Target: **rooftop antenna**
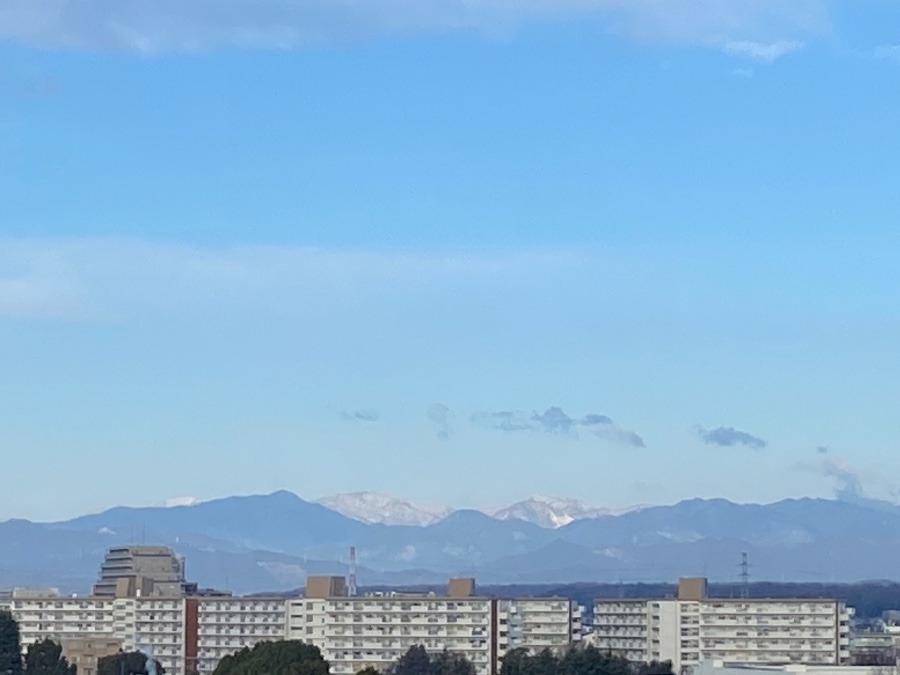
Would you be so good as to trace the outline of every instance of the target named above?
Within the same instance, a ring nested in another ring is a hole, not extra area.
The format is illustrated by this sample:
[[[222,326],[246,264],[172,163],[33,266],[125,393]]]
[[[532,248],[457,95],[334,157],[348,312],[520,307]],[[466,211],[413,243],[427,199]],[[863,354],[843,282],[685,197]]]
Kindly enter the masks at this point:
[[[750,597],[750,565],[747,552],[742,552],[742,561],[740,565],[741,573],[740,572],[741,582],[741,598],[746,599]]]
[[[353,597],[357,595],[356,556],[356,547],[351,545],[349,553],[349,569],[348,586],[347,590],[350,597]]]

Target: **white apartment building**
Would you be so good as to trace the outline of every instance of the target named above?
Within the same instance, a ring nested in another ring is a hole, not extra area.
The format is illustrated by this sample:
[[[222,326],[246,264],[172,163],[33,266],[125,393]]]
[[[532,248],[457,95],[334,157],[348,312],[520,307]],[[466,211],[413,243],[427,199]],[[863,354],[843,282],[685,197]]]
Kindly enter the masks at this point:
[[[16,590],[12,595],[10,610],[19,624],[23,648],[46,638],[51,638],[62,644],[70,644],[102,638],[115,640],[121,649],[128,651],[138,649],[154,655],[167,671],[176,675],[180,672],[184,659],[183,648],[184,604],[181,598],[164,599],[158,598],[118,598],[87,596],[83,597],[64,597],[53,591],[28,591]]]
[[[839,665],[849,663],[849,623],[853,612],[838,601],[821,599],[723,599],[706,597],[706,579],[693,578],[680,580],[678,598],[669,599],[633,600],[596,600],[594,608],[594,631],[589,640],[594,646],[634,661],[670,660],[676,672],[682,672],[702,661],[713,660],[749,664],[786,664]]]
[[[287,637],[318,646],[335,675],[352,675],[368,665],[381,671],[396,661],[412,646],[422,645],[429,651],[450,651],[462,654],[474,664],[478,675],[491,675],[496,653],[496,637],[493,633],[493,601],[487,598],[452,598],[424,595],[387,594],[378,596],[294,599],[289,602]]]
[[[183,598],[119,598],[115,600],[115,637],[121,639],[125,651],[140,650],[158,660],[168,674],[182,675],[185,656],[185,603]]]
[[[561,651],[580,638],[581,617],[579,609],[564,598],[499,600],[474,595],[474,580],[451,580],[448,595],[391,593],[349,598],[341,577],[310,577],[305,598],[263,597],[65,597],[54,591],[14,591],[9,599],[10,609],[20,625],[23,647],[45,638],[57,639],[76,660],[80,674],[93,675],[98,659],[121,650],[140,650],[157,659],[169,675],[184,675],[195,670],[202,675],[210,675],[224,657],[267,640],[296,639],[319,647],[335,675],[352,675],[368,665],[382,670],[396,661],[412,646],[421,645],[433,652],[446,650],[464,655],[475,665],[478,675],[497,675],[502,658],[510,649],[525,648],[535,653],[546,648]]]
[[[28,645],[48,637],[59,640],[72,637],[109,636],[114,633],[114,600],[109,598],[71,598],[60,596],[56,590],[26,590],[18,589],[12,592],[10,610],[19,624],[22,645]]]
[[[498,600],[497,605],[498,637],[498,658],[502,658],[506,652],[523,647],[534,654],[546,649],[560,652],[581,639],[581,612],[579,607],[565,598],[526,598],[528,599]]]
[[[212,673],[221,658],[262,641],[285,639],[285,598],[214,598],[152,597],[148,598],[64,597],[56,593],[15,591],[9,607],[19,624],[23,648],[47,637],[79,651],[79,642],[96,642],[101,638],[115,641],[116,647],[125,651],[140,650],[155,657],[170,675],[185,675],[187,671],[197,669],[201,674]]]
[[[259,642],[286,639],[286,599],[282,597],[227,597],[223,598],[200,598],[187,601],[196,604],[196,639],[185,641],[196,646],[195,653],[187,655],[197,659],[193,665],[201,675],[206,675],[213,672],[221,659],[246,647],[251,648]]]
[[[562,651],[581,636],[581,615],[579,609],[565,598],[546,598],[499,600],[475,595],[474,580],[452,579],[446,596],[393,593],[349,598],[338,578],[310,578],[307,587],[307,598],[289,600],[287,638],[302,640],[318,647],[336,675],[351,675],[368,666],[381,670],[398,660],[411,646],[422,645],[429,651],[447,651],[462,654],[474,664],[478,675],[492,675],[499,672],[501,660],[510,649],[525,648],[535,653],[546,648]]]

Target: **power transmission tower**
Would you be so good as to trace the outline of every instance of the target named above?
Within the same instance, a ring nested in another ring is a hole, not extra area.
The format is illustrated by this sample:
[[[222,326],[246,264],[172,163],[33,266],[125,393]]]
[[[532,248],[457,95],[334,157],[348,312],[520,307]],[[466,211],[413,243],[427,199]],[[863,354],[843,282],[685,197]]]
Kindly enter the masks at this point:
[[[740,565],[741,571],[740,575],[741,579],[741,598],[746,599],[750,597],[750,565],[747,552],[742,552],[742,561]]]

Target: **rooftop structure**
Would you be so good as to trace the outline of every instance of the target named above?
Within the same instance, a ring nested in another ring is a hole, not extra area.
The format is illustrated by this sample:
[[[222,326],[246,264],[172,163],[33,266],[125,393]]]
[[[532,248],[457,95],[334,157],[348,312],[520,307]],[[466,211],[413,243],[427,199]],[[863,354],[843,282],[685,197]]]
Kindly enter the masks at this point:
[[[109,550],[101,566],[99,580],[94,586],[92,595],[100,597],[145,597],[149,596],[166,597],[185,595],[184,561],[175,555],[170,548],[159,546],[127,546],[113,548]]]

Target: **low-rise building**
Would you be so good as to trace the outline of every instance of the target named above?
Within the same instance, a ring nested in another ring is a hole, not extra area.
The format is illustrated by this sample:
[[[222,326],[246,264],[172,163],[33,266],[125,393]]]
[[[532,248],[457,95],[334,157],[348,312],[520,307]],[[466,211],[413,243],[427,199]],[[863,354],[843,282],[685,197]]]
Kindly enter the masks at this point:
[[[63,654],[69,663],[76,666],[77,675],[97,675],[99,662],[102,658],[114,655],[123,650],[123,644],[121,640],[110,637],[63,637],[60,642]]]

